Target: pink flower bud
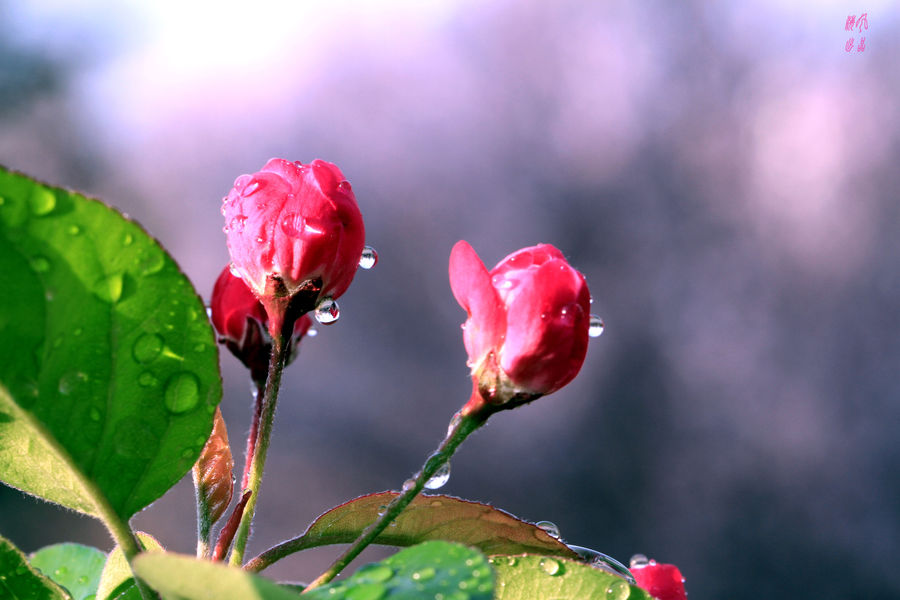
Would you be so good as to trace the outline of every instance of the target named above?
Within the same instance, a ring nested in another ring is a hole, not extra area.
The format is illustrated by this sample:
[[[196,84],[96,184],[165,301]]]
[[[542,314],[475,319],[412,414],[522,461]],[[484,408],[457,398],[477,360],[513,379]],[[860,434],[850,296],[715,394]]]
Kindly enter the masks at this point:
[[[470,245],[461,240],[452,249],[449,268],[451,288],[456,299],[468,314],[463,337],[477,392],[490,404],[514,406],[559,389],[573,379],[583,364],[588,342],[590,294],[583,275],[569,265],[560,251],[551,245],[543,244],[520,250],[508,256],[489,272]]]
[[[684,585],[685,579],[675,565],[658,563],[654,560],[637,562],[633,560],[630,569],[639,587],[646,591],[657,600],[686,600],[687,596]]]
[[[213,324],[219,336],[219,341],[227,346],[231,352],[249,368],[254,381],[265,381],[272,347],[272,342],[268,332],[268,319],[264,307],[247,286],[242,279],[234,276],[227,266],[219,276],[214,286],[211,305],[211,316]],[[294,322],[293,336],[288,346],[287,362],[296,356],[296,346],[312,325],[312,321],[309,316],[303,315]]]
[[[336,165],[317,159],[306,165],[281,159],[270,159],[259,173],[239,176],[227,197],[222,210],[226,224],[224,229],[234,269],[261,300],[279,291],[283,295],[292,296],[301,288],[318,292],[317,298],[338,297],[344,293],[354,277],[363,247],[365,235],[363,220],[350,185]]]

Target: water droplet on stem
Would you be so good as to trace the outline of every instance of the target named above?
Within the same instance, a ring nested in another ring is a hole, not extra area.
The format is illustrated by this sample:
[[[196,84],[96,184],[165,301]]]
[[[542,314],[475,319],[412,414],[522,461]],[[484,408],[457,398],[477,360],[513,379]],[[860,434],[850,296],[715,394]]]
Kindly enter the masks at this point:
[[[434,474],[424,485],[425,489],[434,490],[442,487],[450,480],[451,467],[449,461],[440,466]]]

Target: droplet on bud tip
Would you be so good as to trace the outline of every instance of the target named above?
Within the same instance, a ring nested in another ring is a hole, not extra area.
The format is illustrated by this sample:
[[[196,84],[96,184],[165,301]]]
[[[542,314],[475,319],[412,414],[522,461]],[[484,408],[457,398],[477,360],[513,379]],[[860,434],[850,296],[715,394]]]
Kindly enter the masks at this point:
[[[375,249],[370,246],[364,246],[359,261],[359,267],[366,270],[373,268],[378,263],[378,255]]]
[[[603,319],[596,315],[591,315],[589,322],[589,328],[588,332],[590,337],[599,337],[603,333],[605,325]]]

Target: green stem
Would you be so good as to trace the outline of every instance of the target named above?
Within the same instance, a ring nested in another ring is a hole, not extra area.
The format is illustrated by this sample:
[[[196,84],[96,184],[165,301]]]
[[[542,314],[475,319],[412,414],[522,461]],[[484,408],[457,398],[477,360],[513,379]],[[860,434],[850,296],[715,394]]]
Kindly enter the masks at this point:
[[[374,541],[377,537],[423,489],[426,483],[443,465],[447,463],[457,448],[470,434],[483,425],[487,418],[485,412],[462,416],[457,414],[453,420],[446,436],[436,451],[430,455],[417,475],[404,484],[402,493],[390,502],[381,516],[364,530],[353,544],[335,560],[329,568],[305,588],[304,593],[329,582],[335,577],[366,547]],[[267,558],[268,564],[258,567],[261,569],[282,557],[271,555]]]
[[[276,405],[285,359],[285,352],[284,337],[276,334],[273,338],[273,345],[260,418],[259,429],[255,446],[246,489],[252,492],[246,505],[235,537],[234,546],[229,559],[229,565],[241,566],[259,493],[267,453],[273,426]]]
[[[101,512],[105,523],[116,543],[122,551],[127,563],[131,566],[133,559],[143,550],[138,539],[135,534],[126,523],[119,519],[117,515],[112,511],[104,511],[101,506]],[[158,600],[159,596],[144,582],[135,574],[133,573],[136,586],[140,593],[143,600]]]

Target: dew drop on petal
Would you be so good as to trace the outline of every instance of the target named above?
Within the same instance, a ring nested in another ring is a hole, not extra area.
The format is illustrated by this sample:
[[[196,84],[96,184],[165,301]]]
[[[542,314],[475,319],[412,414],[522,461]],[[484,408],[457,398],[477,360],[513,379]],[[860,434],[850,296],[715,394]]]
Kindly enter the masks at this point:
[[[336,301],[329,297],[322,300],[317,306],[314,313],[316,319],[319,323],[327,325],[336,322],[340,316],[340,309]]]
[[[550,536],[556,539],[559,539],[560,533],[558,526],[554,523],[549,521],[540,521],[536,523],[535,522],[535,526],[541,529],[545,532]]]
[[[425,489],[433,490],[441,488],[449,481],[451,470],[450,463],[446,462],[440,467],[438,469],[435,473],[424,485]]]
[[[259,181],[253,181],[243,189],[241,193],[242,197],[248,197],[252,195],[258,191],[261,186]]]
[[[631,557],[630,562],[630,568],[642,568],[648,566],[650,561],[649,561],[646,555],[640,554],[636,554]]]
[[[303,233],[305,225],[305,219],[300,213],[289,213],[282,218],[281,225],[281,229],[286,236],[293,237],[300,237]]]
[[[370,246],[364,246],[360,257],[359,264],[360,268],[367,270],[372,268],[378,263],[378,255],[375,249]]]
[[[199,401],[199,382],[196,376],[192,373],[184,371],[173,375],[167,382],[164,395],[164,402],[167,409],[174,414],[178,414],[186,412],[196,407]]]
[[[599,337],[603,333],[605,325],[603,319],[596,315],[590,315],[589,326],[588,332],[590,337]]]

